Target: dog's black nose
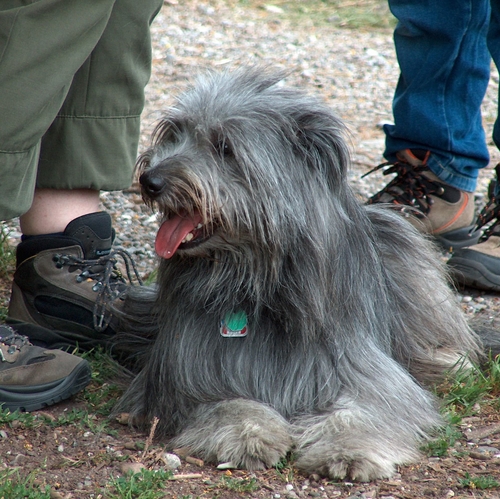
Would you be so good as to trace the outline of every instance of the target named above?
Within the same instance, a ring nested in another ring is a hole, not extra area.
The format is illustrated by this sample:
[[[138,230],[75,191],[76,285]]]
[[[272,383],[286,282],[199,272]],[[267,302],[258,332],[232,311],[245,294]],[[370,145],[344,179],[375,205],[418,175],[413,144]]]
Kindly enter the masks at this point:
[[[145,172],[140,176],[139,181],[142,187],[145,194],[152,198],[159,196],[163,191],[165,187],[165,183],[164,178],[151,172]]]

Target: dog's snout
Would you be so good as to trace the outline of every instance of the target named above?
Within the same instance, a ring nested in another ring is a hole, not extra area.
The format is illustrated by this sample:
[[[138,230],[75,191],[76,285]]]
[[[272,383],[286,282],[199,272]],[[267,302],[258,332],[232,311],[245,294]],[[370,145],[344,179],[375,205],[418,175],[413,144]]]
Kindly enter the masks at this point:
[[[153,172],[145,172],[140,176],[139,181],[144,191],[149,197],[154,198],[158,196],[162,193],[165,188],[165,182],[163,178]]]

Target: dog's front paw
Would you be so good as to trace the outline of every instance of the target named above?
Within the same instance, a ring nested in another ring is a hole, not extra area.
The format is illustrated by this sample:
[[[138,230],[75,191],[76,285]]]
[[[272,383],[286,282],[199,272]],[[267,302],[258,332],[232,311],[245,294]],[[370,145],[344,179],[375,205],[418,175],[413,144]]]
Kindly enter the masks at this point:
[[[349,479],[360,481],[369,481],[375,479],[392,477],[397,465],[411,462],[418,457],[418,442],[417,435],[412,434],[405,425],[379,428],[378,431],[370,421],[368,416],[363,410],[352,408],[339,410],[312,417],[301,418],[300,425],[295,426],[296,451],[298,456],[296,464],[298,468],[308,472],[316,472],[332,478]]]
[[[288,422],[273,409],[261,403],[243,399],[235,399],[220,402],[216,404],[200,405],[187,427],[172,441],[173,447],[184,447],[189,449],[192,454],[197,455],[208,461],[219,464],[229,462],[239,468],[254,470],[263,469],[274,466],[285,456],[292,446],[292,440]]]
[[[280,425],[272,424],[265,420],[259,422],[255,421],[244,421],[239,424],[226,427],[224,438],[221,440],[217,458],[219,462],[229,461],[234,464],[239,468],[251,470],[256,470],[268,468],[277,464],[281,458],[285,456],[292,446],[292,439],[284,427]]]
[[[329,451],[322,446],[321,450],[313,447],[299,457],[296,463],[297,468],[310,472],[314,471],[334,479],[351,479],[357,481],[364,482],[376,479],[391,477],[394,473],[396,463],[392,460],[384,456],[373,453],[369,455],[364,455],[348,456],[345,452],[332,449]]]

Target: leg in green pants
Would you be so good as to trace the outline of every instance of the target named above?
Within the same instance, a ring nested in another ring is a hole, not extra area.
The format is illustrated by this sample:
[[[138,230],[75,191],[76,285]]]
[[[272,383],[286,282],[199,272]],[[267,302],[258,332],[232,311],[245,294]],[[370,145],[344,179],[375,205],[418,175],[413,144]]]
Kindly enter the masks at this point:
[[[18,0],[3,0],[0,9],[0,220],[15,217],[27,211],[31,204],[35,186],[43,188],[112,190],[126,188],[130,183],[137,150],[140,114],[144,104],[144,88],[149,78],[151,61],[150,23],[161,6],[161,0],[73,0],[41,0],[28,4]]]

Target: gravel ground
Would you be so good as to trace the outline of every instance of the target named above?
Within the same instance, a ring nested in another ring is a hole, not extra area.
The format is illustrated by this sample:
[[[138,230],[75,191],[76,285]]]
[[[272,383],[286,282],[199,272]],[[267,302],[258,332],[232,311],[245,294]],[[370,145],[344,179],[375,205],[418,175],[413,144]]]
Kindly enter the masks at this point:
[[[352,138],[352,183],[362,199],[379,190],[386,181],[381,175],[372,175],[362,180],[361,175],[381,162],[384,142],[381,124],[392,120],[391,101],[398,74],[390,29],[345,29],[332,11],[331,22],[317,27],[305,17],[298,22],[291,21],[286,11],[270,6],[223,1],[206,4],[193,1],[167,0],[153,27],[154,66],[152,79],[146,90],[147,97],[140,148],[146,150],[155,124],[169,104],[171,95],[177,93],[194,74],[205,68],[224,68],[257,63],[291,70],[286,84],[299,86],[322,96],[348,124]],[[440,497],[500,497],[498,492],[467,491],[457,488],[457,476],[463,477],[466,471],[500,476],[500,439],[499,414],[488,413],[462,421],[463,438],[457,445],[457,455],[464,455],[464,450],[477,449],[461,460],[454,455],[446,459],[425,459],[416,466],[404,468],[391,480],[362,485],[345,483],[333,484],[315,477],[272,478],[264,473],[257,477],[262,488],[250,496],[262,498],[299,497],[421,498],[425,496]],[[79,498],[100,496],[93,492],[110,474],[119,472],[119,465],[110,461],[104,467],[95,460],[99,453],[128,453],[132,460],[150,464],[144,454],[131,450],[137,436],[122,428],[119,438],[85,434],[74,428],[53,432],[43,427],[31,432],[13,427],[0,435],[0,460],[14,466],[20,461],[27,470],[39,465],[39,456],[48,455],[44,481],[57,488],[51,497]],[[112,214],[117,235],[117,243],[135,255],[141,274],[146,275],[155,268],[154,239],[157,227],[156,216],[142,204],[137,187],[133,186],[128,192],[103,193],[102,206]],[[165,497],[241,497],[237,493],[210,489],[210,484],[219,483],[216,470],[184,462],[179,473],[202,473],[203,479],[188,481],[186,486],[172,485]],[[467,289],[458,296],[467,315],[497,318],[500,306],[499,296]],[[498,75],[494,73],[484,103],[484,122],[489,137],[496,115],[496,97],[498,93]],[[488,182],[493,174],[489,168],[482,172],[476,198],[478,207],[482,205]],[[62,472],[57,470],[63,457],[80,463]],[[60,404],[47,413],[55,418],[72,406]],[[493,166],[500,160],[500,153],[490,144]],[[14,242],[18,234],[17,222],[9,222]],[[92,442],[93,452],[88,452],[86,440]],[[62,441],[74,443],[61,449]],[[236,471],[234,476],[249,477]],[[482,452],[481,447],[489,446],[489,450]]]

